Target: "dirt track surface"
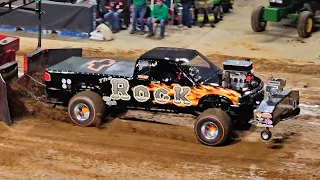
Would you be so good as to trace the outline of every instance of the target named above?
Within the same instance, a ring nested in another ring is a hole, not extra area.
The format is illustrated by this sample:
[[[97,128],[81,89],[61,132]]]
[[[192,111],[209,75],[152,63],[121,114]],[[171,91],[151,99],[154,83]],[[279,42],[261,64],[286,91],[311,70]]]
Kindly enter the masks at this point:
[[[10,128],[0,123],[0,167],[1,171],[0,178],[21,179],[27,176],[31,179],[144,179],[262,179],[320,179],[320,156],[319,109],[308,105],[319,104],[320,99],[318,95],[320,82],[316,64],[291,61],[290,65],[278,60],[254,59],[257,75],[266,80],[271,73],[276,77],[284,77],[288,79],[288,87],[301,90],[302,103],[306,104],[301,115],[292,120],[283,122],[272,130],[274,134],[274,140],[266,142],[262,141],[259,136],[259,130],[254,128],[244,132],[237,131],[229,145],[225,147],[208,147],[199,143],[194,134],[193,128],[194,118],[190,116],[164,114],[160,113],[148,113],[137,111],[130,111],[125,115],[110,122],[103,124],[101,128],[85,128],[77,126],[71,123],[65,109],[59,107],[55,108],[50,107],[26,97],[25,93],[10,95],[14,97],[24,97],[15,100],[14,106],[20,106],[14,110],[18,120]],[[90,49],[86,49],[85,56],[106,56],[130,58],[134,59],[140,52],[133,51],[116,54]],[[219,55],[207,55],[219,66],[225,59],[238,58]],[[38,91],[36,84],[29,84],[28,87],[33,89]],[[131,118],[137,118],[144,121],[132,121]],[[148,123],[154,121],[168,124]],[[22,109],[26,113],[21,115]],[[268,65],[272,61],[272,66]]]
[[[219,66],[227,59],[251,58],[254,62],[256,75],[266,81],[270,76],[287,78],[287,87],[300,91],[302,112],[298,117],[281,123],[273,129],[274,139],[267,142],[261,141],[258,129],[252,128],[248,131],[243,132],[237,131],[229,145],[224,147],[210,147],[200,144],[195,137],[193,129],[194,117],[189,116],[133,111],[102,125],[101,128],[92,127],[88,128],[79,127],[71,123],[65,109],[59,107],[53,108],[38,102],[27,96],[25,91],[20,89],[9,97],[15,101],[11,104],[17,108],[11,110],[16,116],[16,121],[11,127],[7,127],[4,123],[0,123],[0,179],[40,179],[199,179],[320,179],[320,110],[319,106],[320,102],[320,67],[318,63],[319,49],[319,32],[314,34],[312,38],[304,40],[299,39],[294,28],[286,30],[278,26],[273,26],[264,34],[260,36],[251,32],[249,21],[252,8],[263,1],[237,1],[237,7],[232,15],[228,15],[222,23],[218,25],[216,29],[206,28],[202,29],[196,28],[181,33],[177,31],[169,31],[169,38],[163,41],[147,40],[143,38],[129,36],[127,32],[122,32],[125,38],[120,38],[121,33],[114,42],[96,42],[84,40],[63,40],[53,37],[43,41],[43,48],[84,47],[84,56],[134,59],[150,48],[158,46],[174,46],[195,48],[207,55],[207,57]],[[36,47],[36,40],[32,38],[21,38],[21,46],[20,57]],[[39,92],[40,87],[35,84],[28,84],[29,90]],[[184,38],[186,34],[193,38],[188,39]],[[128,120],[137,117],[140,121]],[[149,123],[153,121],[160,123]]]

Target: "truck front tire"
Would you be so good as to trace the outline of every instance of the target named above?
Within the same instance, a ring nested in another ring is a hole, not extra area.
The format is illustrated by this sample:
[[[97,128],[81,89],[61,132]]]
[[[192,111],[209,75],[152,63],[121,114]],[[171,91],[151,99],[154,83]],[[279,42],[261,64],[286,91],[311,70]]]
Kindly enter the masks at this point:
[[[105,106],[101,96],[98,94],[94,92],[90,91],[82,91],[70,99],[68,107],[68,112],[71,119],[75,124],[82,126],[90,126],[99,124],[104,117],[105,115]]]
[[[228,114],[222,110],[220,109],[214,108],[210,108],[201,113],[197,119],[197,120],[194,127],[195,133],[199,141],[204,144],[210,146],[219,146],[224,144],[230,136],[230,135],[232,128],[232,123],[230,118]]]
[[[264,7],[262,6],[257,7],[252,13],[251,18],[251,24],[253,31],[257,32],[261,32],[265,31],[267,23],[268,22],[264,21],[263,20]]]

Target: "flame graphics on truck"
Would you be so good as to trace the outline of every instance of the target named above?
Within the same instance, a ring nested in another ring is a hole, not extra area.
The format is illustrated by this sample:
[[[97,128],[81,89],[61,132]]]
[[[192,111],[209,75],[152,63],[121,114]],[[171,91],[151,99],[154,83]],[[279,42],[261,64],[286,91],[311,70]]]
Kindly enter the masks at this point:
[[[174,104],[181,107],[190,106],[197,106],[201,98],[207,95],[216,95],[223,96],[231,100],[232,104],[237,104],[240,94],[233,90],[220,87],[213,86],[207,85],[201,85],[194,87],[182,86],[178,84],[173,84],[169,86],[163,83],[159,84],[151,82],[148,86],[138,85],[130,89],[129,81],[125,79],[121,78],[111,78],[110,82],[112,86],[112,93],[110,97],[115,100],[123,100],[127,101],[131,99],[131,97],[128,93],[129,89],[132,90],[134,99],[140,102],[145,102],[151,99],[151,92],[154,98],[152,103],[163,104]]]
[[[191,102],[191,106],[197,106],[200,99],[205,96],[208,95],[212,94],[217,95],[224,96],[231,100],[233,104],[237,104],[238,103],[238,99],[241,95],[239,93],[233,90],[220,87],[216,87],[208,85],[200,85],[196,87],[192,87],[182,86],[178,84],[172,84],[172,86],[166,86],[168,85],[161,83],[163,84],[150,83],[150,87],[149,90],[154,93],[157,89],[162,88],[168,90],[168,95],[172,97],[176,96],[175,95],[174,87],[181,87],[190,89],[188,95],[187,93],[186,98]],[[170,104],[175,104],[177,103],[173,103],[174,99],[172,99],[167,103]]]

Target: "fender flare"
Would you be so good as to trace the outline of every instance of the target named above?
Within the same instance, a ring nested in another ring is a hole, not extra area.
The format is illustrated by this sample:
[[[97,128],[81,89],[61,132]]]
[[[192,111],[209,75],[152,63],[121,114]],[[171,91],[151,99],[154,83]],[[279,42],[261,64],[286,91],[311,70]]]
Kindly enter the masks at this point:
[[[94,86],[89,84],[83,83],[79,83],[81,84],[78,84],[73,87],[72,87],[71,91],[72,91],[73,96],[83,91],[88,91],[86,90],[92,91],[98,94],[102,97],[103,95],[103,93],[99,86]]]
[[[204,105],[205,101],[209,99],[209,98],[222,100],[229,106],[233,104],[231,100],[228,98],[227,97],[215,94],[209,94],[211,95],[206,95],[202,97],[201,98],[199,101],[199,102],[197,106],[197,110],[198,108],[200,111],[199,106]],[[220,108],[218,107],[210,107],[213,108]]]

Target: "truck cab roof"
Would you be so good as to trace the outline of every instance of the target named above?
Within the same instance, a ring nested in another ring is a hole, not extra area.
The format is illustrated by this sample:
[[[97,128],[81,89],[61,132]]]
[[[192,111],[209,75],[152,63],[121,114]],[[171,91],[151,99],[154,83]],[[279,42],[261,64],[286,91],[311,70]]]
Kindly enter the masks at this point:
[[[185,59],[189,61],[196,57],[199,53],[197,50],[181,48],[160,47],[159,47],[152,49],[149,51],[140,56],[139,60],[140,59],[151,60],[162,60],[175,61],[179,61],[179,59]]]

